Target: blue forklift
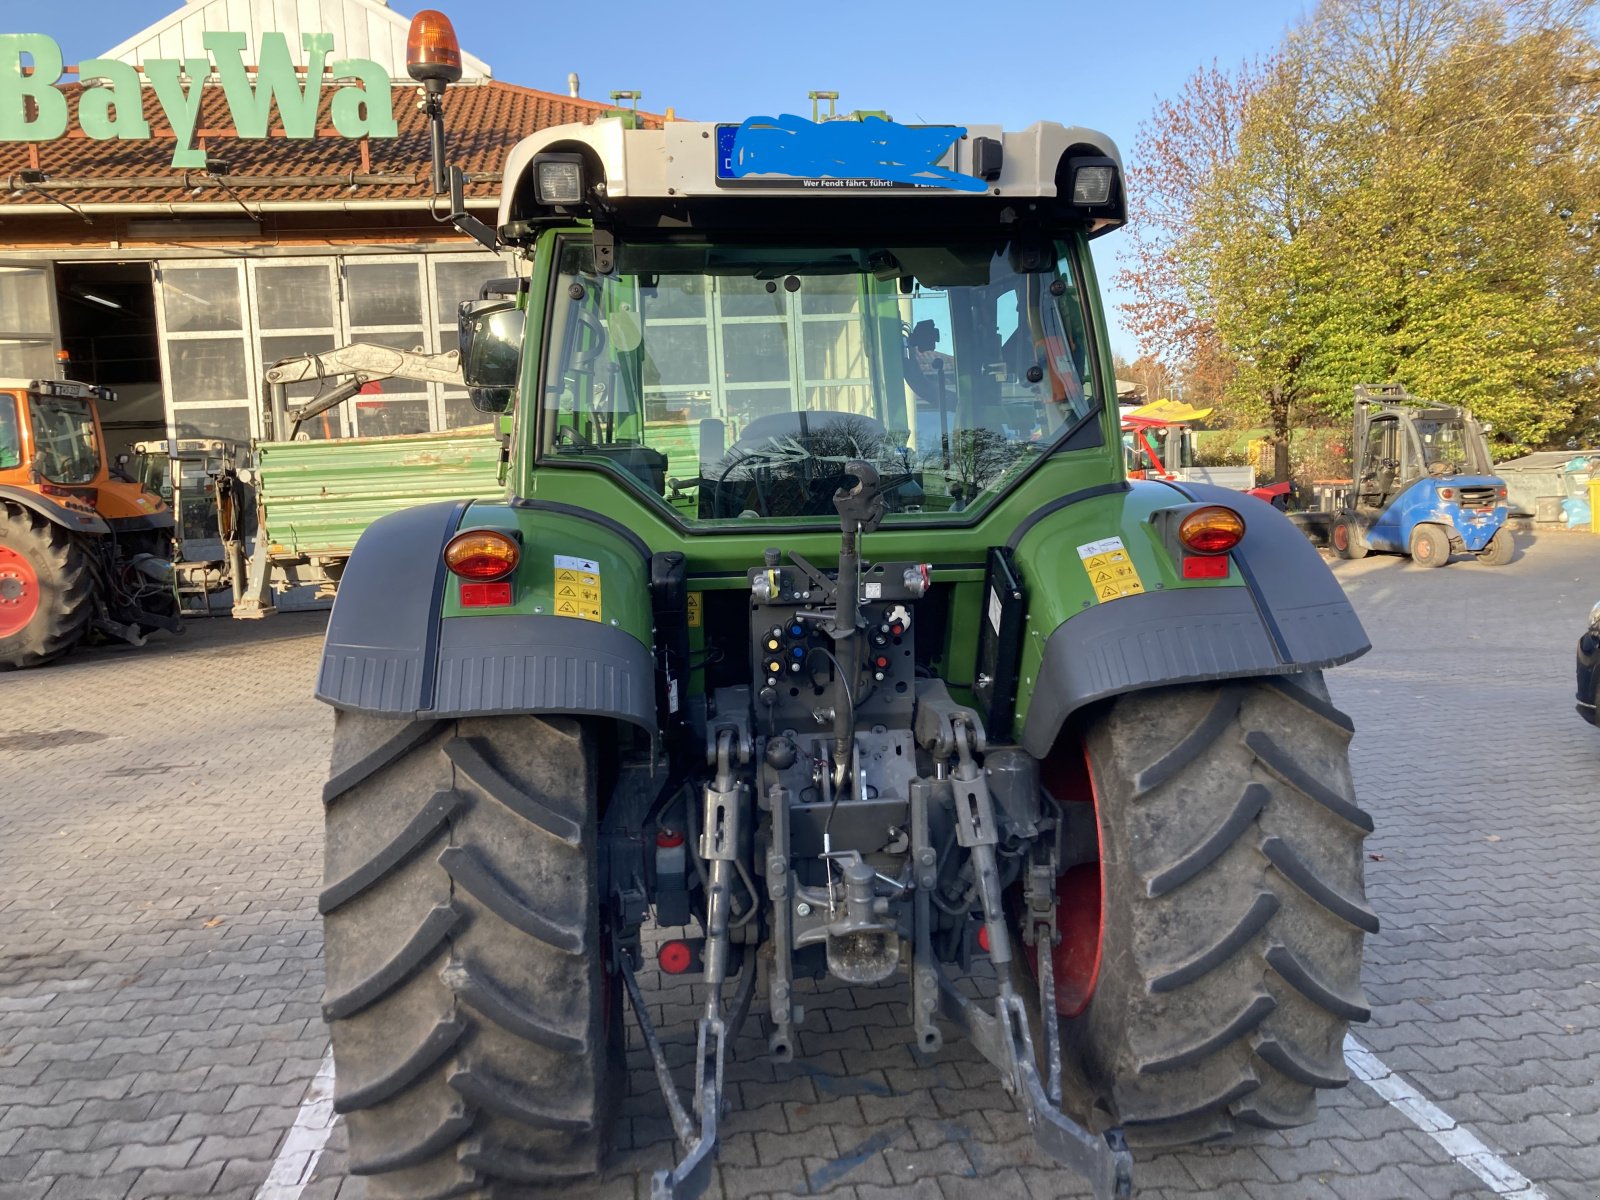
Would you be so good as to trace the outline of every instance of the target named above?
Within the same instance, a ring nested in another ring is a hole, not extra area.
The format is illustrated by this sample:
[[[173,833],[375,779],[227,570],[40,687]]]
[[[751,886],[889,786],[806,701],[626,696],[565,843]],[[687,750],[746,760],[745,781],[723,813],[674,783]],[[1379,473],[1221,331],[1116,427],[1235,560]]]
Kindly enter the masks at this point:
[[[1327,540],[1341,558],[1359,559],[1374,551],[1408,555],[1419,565],[1441,567],[1457,554],[1471,554],[1490,566],[1506,565],[1514,556],[1514,538],[1506,523],[1508,511],[1506,483],[1494,473],[1483,429],[1466,408],[1430,404],[1408,394],[1403,385],[1356,385],[1351,483],[1338,488],[1318,489],[1319,506],[1329,522]]]

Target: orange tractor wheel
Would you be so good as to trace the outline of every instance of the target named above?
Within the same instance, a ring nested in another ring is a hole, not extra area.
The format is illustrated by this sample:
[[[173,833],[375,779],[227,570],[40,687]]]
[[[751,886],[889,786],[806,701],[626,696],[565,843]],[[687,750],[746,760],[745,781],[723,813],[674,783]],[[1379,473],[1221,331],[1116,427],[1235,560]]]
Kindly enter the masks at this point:
[[[0,669],[41,666],[71,649],[87,633],[93,612],[94,583],[88,558],[65,530],[22,507],[9,504],[0,509]]]

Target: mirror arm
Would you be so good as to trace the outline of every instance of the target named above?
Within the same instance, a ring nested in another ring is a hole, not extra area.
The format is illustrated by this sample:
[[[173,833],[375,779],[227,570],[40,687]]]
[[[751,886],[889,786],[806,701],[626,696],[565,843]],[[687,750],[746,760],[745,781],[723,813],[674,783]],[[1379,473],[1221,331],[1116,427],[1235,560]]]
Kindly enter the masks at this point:
[[[459,167],[451,166],[449,171],[450,220],[458,229],[492,252],[499,252],[500,246],[496,230],[466,211],[464,192],[466,177]]]

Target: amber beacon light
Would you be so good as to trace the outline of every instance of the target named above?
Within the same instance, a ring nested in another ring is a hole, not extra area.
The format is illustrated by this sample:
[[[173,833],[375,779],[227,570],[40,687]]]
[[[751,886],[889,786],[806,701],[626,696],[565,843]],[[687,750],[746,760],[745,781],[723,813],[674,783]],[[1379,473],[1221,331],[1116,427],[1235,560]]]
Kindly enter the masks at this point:
[[[411,21],[407,44],[407,68],[411,77],[433,89],[460,81],[462,71],[459,44],[450,19],[438,10],[420,10]]]

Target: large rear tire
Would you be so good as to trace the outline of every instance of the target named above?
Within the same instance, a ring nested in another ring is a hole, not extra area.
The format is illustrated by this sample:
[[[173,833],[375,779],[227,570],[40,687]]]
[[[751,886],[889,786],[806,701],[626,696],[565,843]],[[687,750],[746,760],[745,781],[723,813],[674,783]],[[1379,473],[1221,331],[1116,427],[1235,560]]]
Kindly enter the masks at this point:
[[[597,763],[593,731],[575,721],[525,716],[405,723],[341,711],[336,718],[331,774],[326,787],[324,922],[327,987],[324,1003],[336,1061],[335,1110],[347,1116],[352,1173],[367,1175],[373,1198],[500,1194],[520,1186],[567,1181],[600,1169],[623,1074],[620,995],[602,944],[597,853]]]
[[[1102,1103],[1139,1144],[1172,1144],[1226,1137],[1242,1126],[1285,1128],[1313,1121],[1318,1090],[1347,1084],[1342,1044],[1349,1023],[1370,1017],[1360,980],[1363,936],[1379,928],[1363,889],[1363,840],[1373,823],[1354,801],[1347,749],[1353,726],[1328,700],[1319,674],[1287,678],[1159,689],[1122,696],[1101,712],[1084,734],[1101,837],[1101,941],[1092,993],[1082,1013],[1062,1025]]]
[[[88,556],[68,531],[19,504],[0,504],[0,669],[43,666],[66,653],[87,635],[94,610],[94,579]]]

